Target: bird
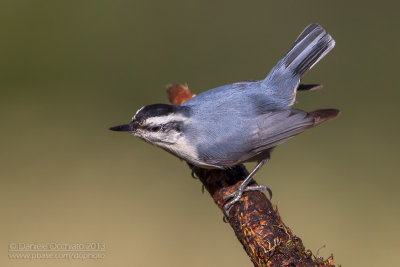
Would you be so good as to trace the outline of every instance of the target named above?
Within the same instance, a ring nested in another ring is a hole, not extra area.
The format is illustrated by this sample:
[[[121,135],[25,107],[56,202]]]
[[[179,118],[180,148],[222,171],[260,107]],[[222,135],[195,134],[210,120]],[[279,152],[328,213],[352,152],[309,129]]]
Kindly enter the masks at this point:
[[[334,48],[335,40],[317,22],[309,25],[303,30],[287,53],[271,70],[263,80],[237,82],[208,90],[197,95],[178,106],[166,104],[153,104],[144,106],[138,110],[129,123],[112,127],[109,130],[128,132],[145,141],[161,148],[196,167],[210,169],[226,169],[245,162],[257,162],[256,166],[237,188],[233,193],[225,197],[227,201],[224,207],[224,211],[227,216],[231,208],[242,196],[245,191],[256,190],[270,190],[267,186],[254,186],[249,185],[256,172],[270,159],[270,154],[275,147],[296,135],[338,116],[340,111],[334,108],[320,109],[309,112],[292,108],[296,98],[297,91],[318,89],[322,86],[315,84],[300,84],[301,79],[309,70]]]

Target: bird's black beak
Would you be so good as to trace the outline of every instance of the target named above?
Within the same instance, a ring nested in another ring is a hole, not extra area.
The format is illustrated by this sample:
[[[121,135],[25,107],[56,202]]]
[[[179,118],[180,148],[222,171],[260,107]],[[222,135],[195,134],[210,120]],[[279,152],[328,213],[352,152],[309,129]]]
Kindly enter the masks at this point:
[[[130,123],[128,124],[120,125],[109,128],[109,130],[116,131],[126,131],[131,132],[135,130],[135,128],[133,124],[134,123]]]

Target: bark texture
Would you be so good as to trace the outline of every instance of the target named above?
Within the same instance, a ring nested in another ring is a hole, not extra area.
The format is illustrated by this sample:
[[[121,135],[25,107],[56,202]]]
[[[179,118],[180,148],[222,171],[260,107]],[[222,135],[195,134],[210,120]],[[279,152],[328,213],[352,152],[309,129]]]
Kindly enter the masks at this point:
[[[277,206],[273,206],[264,194],[258,191],[250,191],[244,193],[240,200],[231,208],[229,217],[227,221],[233,229],[235,234],[255,266],[333,266],[334,261],[332,256],[325,260],[313,255],[311,251],[305,249],[300,238],[294,235],[292,231],[284,224],[278,212]],[[188,165],[199,179],[222,211],[226,202],[222,197],[231,194],[249,173],[243,165],[238,165],[226,170],[208,170]],[[179,105],[194,96],[190,92],[187,86],[176,84],[167,86],[167,92],[169,100],[173,105]],[[254,181],[251,185],[258,185]]]

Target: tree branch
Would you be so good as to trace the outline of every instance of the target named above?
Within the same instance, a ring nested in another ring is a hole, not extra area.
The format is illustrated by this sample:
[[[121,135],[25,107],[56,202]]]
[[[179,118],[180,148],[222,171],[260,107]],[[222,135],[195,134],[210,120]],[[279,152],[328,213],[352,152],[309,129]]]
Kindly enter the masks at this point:
[[[300,238],[296,237],[293,233],[283,222],[278,212],[277,206],[274,207],[264,194],[258,191],[249,191],[244,193],[240,200],[234,205],[230,211],[230,215],[227,221],[231,226],[246,252],[255,266],[333,266],[333,255],[326,260],[314,256],[311,251],[305,249]],[[226,170],[210,170],[198,168],[188,164],[192,170],[200,180],[215,202],[222,211],[225,203],[223,197],[232,193],[248,174],[246,168],[241,164]],[[187,86],[176,84],[167,86],[167,92],[169,100],[173,105],[179,105],[194,96],[190,92]],[[258,185],[254,181],[251,185]]]

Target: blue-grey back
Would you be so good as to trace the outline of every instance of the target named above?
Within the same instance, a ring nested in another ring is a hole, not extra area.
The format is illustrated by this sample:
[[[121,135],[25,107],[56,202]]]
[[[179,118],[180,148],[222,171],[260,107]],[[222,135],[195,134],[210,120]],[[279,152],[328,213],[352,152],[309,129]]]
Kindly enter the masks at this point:
[[[249,159],[273,147],[291,137],[313,126],[314,118],[304,111],[290,109],[295,100],[297,88],[303,76],[334,47],[335,43],[332,37],[318,24],[311,24],[302,32],[295,42],[294,46],[289,51],[270,72],[263,81],[256,81],[240,82],[215,88],[200,94],[181,105],[190,107],[190,120],[185,123],[185,131],[195,146],[199,155],[209,164],[229,166]],[[199,140],[194,138],[203,138],[206,140]]]
[[[258,82],[244,82],[221,87],[208,91],[193,98],[182,105],[190,107],[190,118],[185,124],[185,134],[190,138],[190,142],[195,146],[200,160],[210,165],[227,166],[234,165],[252,158],[266,150],[280,143],[294,135],[292,131],[304,130],[312,125],[313,121],[307,117],[307,113],[303,111],[286,109],[277,109],[276,103],[267,96],[260,90]]]
[[[261,81],[244,81],[222,86],[206,91],[189,100],[182,104],[182,106],[198,106],[197,108],[207,109],[212,107],[219,108],[224,108],[232,112],[232,109],[241,112],[250,112],[257,111],[259,107],[260,109],[268,111],[280,109],[285,109],[288,107],[282,103],[272,95],[268,93],[271,89]],[[236,109],[239,105],[241,109]]]

